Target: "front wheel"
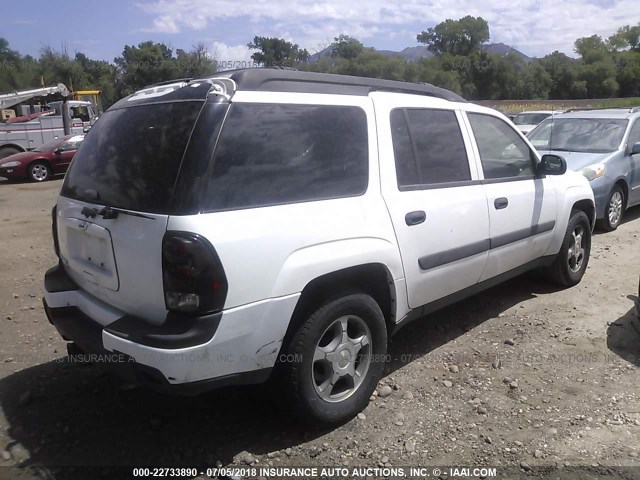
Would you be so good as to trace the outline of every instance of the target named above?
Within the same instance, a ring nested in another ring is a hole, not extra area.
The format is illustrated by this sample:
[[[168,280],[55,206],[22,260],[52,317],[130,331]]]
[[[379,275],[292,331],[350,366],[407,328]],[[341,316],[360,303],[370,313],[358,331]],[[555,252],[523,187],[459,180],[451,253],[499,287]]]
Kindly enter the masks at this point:
[[[305,321],[292,338],[287,367],[287,380],[293,403],[304,419],[316,423],[338,423],[348,420],[365,408],[382,375],[386,359],[387,335],[384,317],[377,302],[368,295],[358,293],[342,297],[327,303],[316,311]]]
[[[33,163],[29,167],[28,172],[29,178],[33,181],[38,182],[42,182],[50,179],[52,175],[49,166],[43,162],[38,161]]]
[[[624,193],[620,186],[616,185],[610,193],[605,211],[605,215],[603,219],[599,221],[599,227],[608,232],[616,230],[620,224],[623,216],[624,208]]]
[[[578,284],[581,280],[586,270],[590,256],[591,242],[591,226],[587,216],[583,211],[574,210],[571,215],[563,241],[561,248],[549,270],[549,276],[552,281],[564,287],[570,287]]]

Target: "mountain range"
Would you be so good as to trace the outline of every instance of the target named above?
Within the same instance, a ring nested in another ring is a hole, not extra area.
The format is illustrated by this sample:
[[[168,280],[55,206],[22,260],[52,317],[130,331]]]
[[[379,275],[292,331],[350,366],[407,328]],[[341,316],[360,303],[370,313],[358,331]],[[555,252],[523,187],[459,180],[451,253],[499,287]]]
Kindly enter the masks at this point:
[[[399,56],[410,61],[416,61],[422,58],[433,56],[433,53],[429,51],[427,46],[423,45],[421,46],[409,47],[405,48],[400,51],[384,50],[380,50],[374,49],[378,52],[388,56]],[[519,56],[526,61],[530,61],[532,59],[518,50],[503,43],[493,43],[482,46],[483,50],[500,55],[515,55]],[[330,46],[310,56],[309,61],[312,63],[326,57],[331,56],[332,47]]]

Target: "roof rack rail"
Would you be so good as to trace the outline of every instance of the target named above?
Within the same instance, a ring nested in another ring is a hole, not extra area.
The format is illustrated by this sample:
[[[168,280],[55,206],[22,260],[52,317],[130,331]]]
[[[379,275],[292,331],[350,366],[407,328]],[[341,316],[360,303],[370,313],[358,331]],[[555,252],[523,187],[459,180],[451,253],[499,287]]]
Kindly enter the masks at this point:
[[[149,85],[145,86],[144,89],[160,86],[178,83],[183,82],[188,82],[194,79],[192,78],[194,77],[187,77],[185,78],[179,78],[156,83]]]
[[[309,93],[344,94],[353,95],[366,95],[375,91],[393,92],[429,96],[456,102],[467,102],[464,98],[453,92],[430,84],[422,84],[391,80],[343,75],[300,71],[294,69],[256,68],[221,71],[199,80],[227,78],[234,80],[239,91],[263,91]]]
[[[626,110],[630,113],[640,112],[640,106],[622,106],[618,107],[579,107],[566,109],[565,112],[566,113],[577,111],[587,111],[610,110]]]

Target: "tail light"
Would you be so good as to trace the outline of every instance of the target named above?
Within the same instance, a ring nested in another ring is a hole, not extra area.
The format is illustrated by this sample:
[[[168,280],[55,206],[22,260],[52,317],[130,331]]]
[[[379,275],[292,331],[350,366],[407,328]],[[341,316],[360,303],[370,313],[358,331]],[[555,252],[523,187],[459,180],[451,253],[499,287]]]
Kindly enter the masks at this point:
[[[54,245],[54,249],[55,253],[58,258],[60,257],[60,253],[58,236],[57,225],[57,205],[54,205],[51,212],[52,220],[52,234]]]
[[[211,313],[222,309],[226,298],[227,290],[227,282],[221,262],[213,246],[203,237],[197,234],[182,232],[167,232],[163,238],[162,257],[164,293],[166,308],[170,311],[197,314]]]

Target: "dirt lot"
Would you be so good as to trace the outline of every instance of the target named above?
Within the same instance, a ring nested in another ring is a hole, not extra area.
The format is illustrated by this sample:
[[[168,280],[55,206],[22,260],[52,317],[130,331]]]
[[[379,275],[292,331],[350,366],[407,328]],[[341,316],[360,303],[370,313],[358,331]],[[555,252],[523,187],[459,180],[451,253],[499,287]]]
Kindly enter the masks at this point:
[[[622,478],[640,478],[640,321],[632,314],[640,270],[640,208],[633,209],[617,232],[595,235],[589,269],[581,285],[561,292],[550,287],[535,275],[524,276],[414,323],[397,333],[389,349],[393,358],[375,398],[358,418],[334,430],[304,429],[279,407],[277,391],[269,386],[222,390],[191,399],[165,396],[127,385],[98,368],[63,362],[66,346],[46,319],[41,303],[43,273],[55,263],[50,237],[50,210],[60,186],[60,180],[39,184],[11,184],[0,180],[0,359],[0,451],[0,478],[116,478],[125,471],[112,471],[96,477],[82,466],[112,466],[239,465],[398,466],[421,465],[438,466],[469,465],[498,467],[498,479],[511,477],[584,478],[599,474]],[[6,468],[20,463],[28,468]],[[571,476],[572,467],[583,467]]]

